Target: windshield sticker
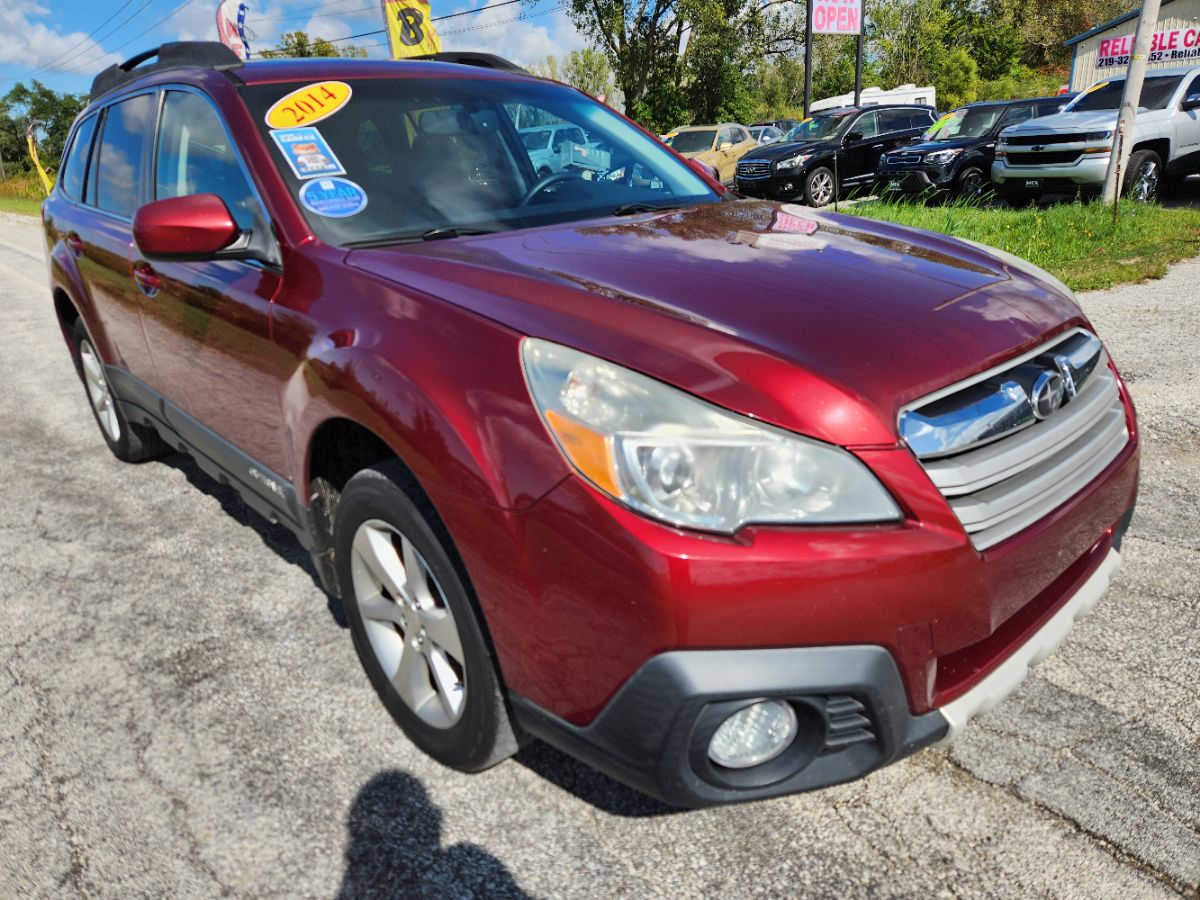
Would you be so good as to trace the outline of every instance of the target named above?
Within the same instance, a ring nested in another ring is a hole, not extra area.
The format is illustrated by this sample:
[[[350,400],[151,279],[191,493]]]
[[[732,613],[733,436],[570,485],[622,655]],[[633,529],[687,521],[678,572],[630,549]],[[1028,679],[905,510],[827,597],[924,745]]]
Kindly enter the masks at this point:
[[[334,177],[308,181],[300,188],[299,199],[304,208],[318,215],[331,218],[344,218],[356,215],[366,208],[368,200],[366,193],[359,185],[347,179]]]
[[[343,175],[345,170],[326,141],[316,127],[303,127],[271,131],[271,136],[288,162],[289,166],[298,178],[305,179],[320,176]]]
[[[332,115],[344,106],[351,98],[352,90],[348,84],[338,81],[327,81],[309,85],[290,92],[272,105],[265,116],[266,123],[272,129],[286,129],[302,125],[311,125]]]
[[[945,114],[940,118],[928,129],[927,133],[932,135],[942,128],[951,120],[955,117],[955,112],[951,112]]]

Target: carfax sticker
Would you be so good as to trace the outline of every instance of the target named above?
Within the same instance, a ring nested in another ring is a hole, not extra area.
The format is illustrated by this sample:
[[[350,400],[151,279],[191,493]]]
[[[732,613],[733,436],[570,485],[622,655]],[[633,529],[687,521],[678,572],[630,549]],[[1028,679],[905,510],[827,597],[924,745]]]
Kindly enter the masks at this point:
[[[345,175],[345,170],[319,130],[313,126],[289,129],[273,130],[271,136],[285,157],[290,167],[299,179],[303,179],[320,176]]]
[[[352,89],[347,83],[336,81],[326,81],[305,86],[293,91],[276,101],[267,112],[265,118],[268,127],[272,129],[287,129],[302,125],[311,125],[332,115],[348,102],[352,94]]]
[[[299,193],[299,201],[304,208],[318,215],[333,218],[343,218],[356,215],[366,208],[368,201],[366,193],[359,185],[345,178],[333,177],[314,180],[305,182]]]

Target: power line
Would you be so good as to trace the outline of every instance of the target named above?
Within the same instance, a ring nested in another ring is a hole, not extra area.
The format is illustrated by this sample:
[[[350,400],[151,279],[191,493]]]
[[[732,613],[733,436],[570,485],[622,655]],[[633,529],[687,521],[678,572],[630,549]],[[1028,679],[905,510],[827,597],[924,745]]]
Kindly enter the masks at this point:
[[[195,0],[185,0],[164,16],[110,51],[103,51],[106,53],[119,51],[165,22],[184,8],[190,5]],[[74,67],[63,71],[70,72],[81,71],[90,66],[94,66],[97,60],[82,60]]]
[[[131,4],[134,0],[126,0],[121,6],[87,35],[71,47],[61,53],[56,57],[32,70],[28,75],[33,75],[45,71],[64,58],[69,56],[78,48],[92,38]]]

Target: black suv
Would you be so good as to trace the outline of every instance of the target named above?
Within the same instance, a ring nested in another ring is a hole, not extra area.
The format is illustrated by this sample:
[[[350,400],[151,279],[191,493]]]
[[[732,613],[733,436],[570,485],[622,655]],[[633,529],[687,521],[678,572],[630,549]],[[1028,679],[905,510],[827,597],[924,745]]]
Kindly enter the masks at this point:
[[[978,196],[990,187],[990,173],[997,137],[1002,129],[1030,119],[1056,114],[1075,95],[1062,95],[1031,99],[973,103],[954,110],[932,125],[919,142],[886,154],[880,160],[877,179],[885,194],[923,195]]]
[[[877,165],[882,155],[922,134],[935,123],[936,113],[930,106],[906,106],[848,107],[820,112],[797,125],[782,141],[751,150],[737,162],[736,189],[743,194],[780,200],[801,199],[810,206],[824,206],[851,189],[873,186]]]

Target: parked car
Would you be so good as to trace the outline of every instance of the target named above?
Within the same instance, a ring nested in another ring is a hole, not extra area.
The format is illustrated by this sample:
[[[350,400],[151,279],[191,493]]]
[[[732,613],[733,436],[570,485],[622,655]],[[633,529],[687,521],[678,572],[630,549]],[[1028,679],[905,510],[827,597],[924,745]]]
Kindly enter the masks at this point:
[[[785,134],[799,124],[799,120],[788,118],[782,118],[778,119],[753,123],[750,128],[771,127],[775,127]]]
[[[784,200],[799,199],[811,206],[823,206],[853,190],[873,188],[877,166],[882,155],[924,133],[936,120],[933,108],[914,106],[891,106],[866,109],[850,107],[819,114],[798,125],[782,141],[748,152],[737,164],[736,188],[747,196]]]
[[[904,145],[881,157],[877,175],[881,190],[886,194],[937,196],[976,197],[990,189],[990,173],[998,134],[1005,128],[1034,118],[1056,114],[1071,99],[1059,96],[1022,100],[980,102],[961,107],[945,115],[932,125],[916,144]]]
[[[1125,79],[1103,81],[1083,92],[1058,115],[1037,119],[1002,131],[991,174],[1000,194],[1013,204],[1025,204],[1045,194],[1100,191],[1106,176]],[[1154,69],[1146,75],[1133,131],[1127,139],[1132,151],[1122,182],[1122,193],[1139,200],[1152,201],[1158,197],[1160,181],[1200,173],[1200,67]]]
[[[572,146],[587,147],[589,143],[585,132],[580,127],[572,125],[548,125],[544,126],[520,128],[518,132],[536,170],[544,176],[559,171],[568,165]]]
[[[1137,489],[1138,439],[1133,407],[1115,367],[1067,288],[1043,271],[997,250],[900,226],[736,198],[623,118],[572,88],[506,71],[438,62],[317,59],[243,63],[219,44],[170,44],[102,72],[71,132],[57,182],[42,209],[53,307],[108,450],[130,463],[180,451],[263,515],[295,532],[330,595],[341,598],[357,654],[382,702],[414,744],[447,765],[472,772],[501,761],[533,735],[668,803],[697,807],[779,795],[849,780],[953,735],[1008,693],[1098,599],[1116,566]],[[539,173],[515,122],[545,116],[576,125],[609,149],[611,169]]]
[[[720,181],[727,183],[733,180],[737,161],[747,152],[757,147],[758,143],[746,128],[737,124],[724,123],[716,125],[691,126],[678,129],[667,138],[666,143],[686,158],[695,159],[710,165],[718,171]]]
[[[772,126],[752,126],[748,129],[751,135],[760,146],[781,140],[784,136],[784,131],[778,127]]]

